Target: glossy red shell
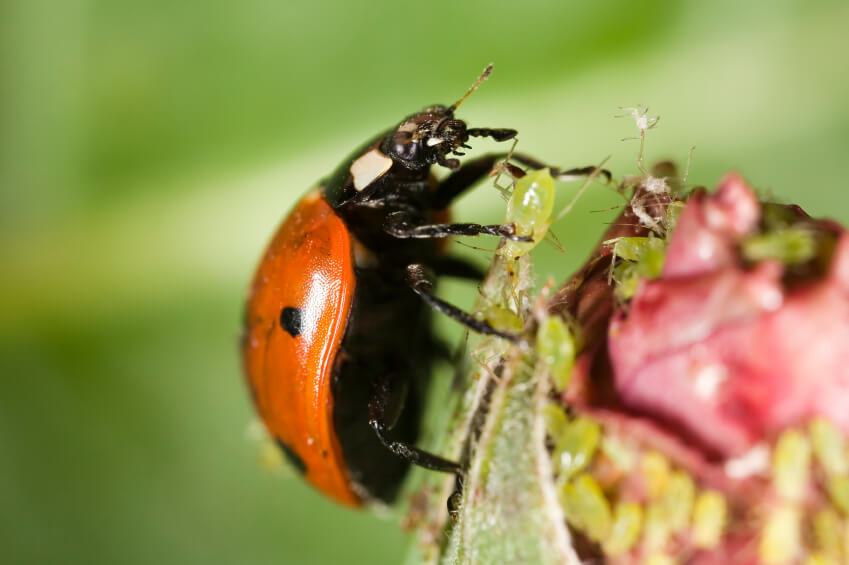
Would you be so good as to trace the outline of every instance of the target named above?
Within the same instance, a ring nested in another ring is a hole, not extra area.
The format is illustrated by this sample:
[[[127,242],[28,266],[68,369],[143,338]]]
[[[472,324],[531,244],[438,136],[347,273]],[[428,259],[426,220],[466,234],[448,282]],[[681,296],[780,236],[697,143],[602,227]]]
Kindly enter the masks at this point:
[[[245,369],[258,411],[270,434],[303,463],[305,478],[320,491],[339,502],[350,505],[361,505],[361,499],[353,490],[333,422],[334,401],[332,387],[332,374],[351,310],[356,283],[350,232],[318,189],[306,195],[295,207],[277,231],[266,252],[255,275],[248,299],[243,354]],[[281,327],[280,316],[284,307],[301,309],[302,317],[301,332],[294,336]]]

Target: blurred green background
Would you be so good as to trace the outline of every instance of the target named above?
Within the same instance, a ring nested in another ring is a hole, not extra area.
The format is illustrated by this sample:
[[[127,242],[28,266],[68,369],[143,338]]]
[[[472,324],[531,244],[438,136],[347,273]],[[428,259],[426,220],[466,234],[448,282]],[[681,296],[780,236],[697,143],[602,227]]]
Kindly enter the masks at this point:
[[[0,6],[0,368],[0,554],[4,563],[395,563],[407,542],[393,521],[336,507],[291,477],[267,472],[258,464],[258,445],[246,437],[252,414],[240,373],[236,344],[244,290],[266,240],[294,200],[356,144],[426,104],[454,102],[490,60],[497,64],[492,76],[459,113],[472,125],[519,128],[521,149],[560,165],[586,165],[613,155],[608,165],[617,176],[633,172],[637,147],[631,119],[614,119],[619,107],[646,103],[662,120],[649,137],[648,158],[685,160],[690,146],[696,145],[689,181],[712,186],[724,171],[737,168],[756,186],[782,200],[798,202],[813,214],[849,220],[846,174],[849,139],[848,3],[809,2],[558,2],[435,1],[428,3],[122,0],[13,0]],[[555,231],[567,249],[563,255],[544,245],[537,265],[542,277],[565,277],[594,243],[611,213],[591,213],[619,202],[607,189],[594,187]],[[504,207],[492,188],[481,188],[460,202],[456,217],[497,222]],[[447,283],[442,292],[466,306],[473,300],[474,288]],[[496,144],[484,140],[475,151],[493,150]]]

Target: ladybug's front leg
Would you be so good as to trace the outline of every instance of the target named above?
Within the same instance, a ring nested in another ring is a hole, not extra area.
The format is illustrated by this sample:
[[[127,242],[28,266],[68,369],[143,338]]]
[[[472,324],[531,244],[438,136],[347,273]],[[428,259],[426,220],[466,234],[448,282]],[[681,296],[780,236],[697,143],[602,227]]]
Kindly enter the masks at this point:
[[[379,376],[373,384],[369,404],[369,424],[383,445],[393,453],[415,465],[431,470],[457,474],[461,474],[462,470],[459,464],[430,453],[409,444],[393,440],[387,435],[394,425],[403,402],[406,382]]]
[[[431,238],[442,238],[458,236],[466,236],[489,235],[504,237],[516,241],[532,241],[530,237],[516,235],[515,225],[511,224],[501,225],[502,224],[485,225],[470,223],[438,224],[429,224],[419,225],[414,222],[412,215],[404,211],[397,211],[388,215],[383,227],[385,232],[399,239],[416,238],[420,239]]]
[[[426,273],[424,264],[412,264],[407,266],[406,275],[406,280],[411,289],[415,292],[430,306],[437,311],[453,319],[471,330],[481,334],[498,336],[514,342],[519,341],[520,336],[514,333],[497,329],[484,320],[481,320],[449,303],[438,298],[432,294],[433,284]]]
[[[567,180],[577,177],[588,176],[594,173],[597,167],[593,166],[565,169],[549,165],[527,155],[519,153],[508,154],[503,153],[488,154],[466,162],[459,168],[442,181],[432,195],[430,204],[433,209],[440,210],[448,207],[454,199],[476,184],[491,172],[497,162],[508,158],[533,169],[549,168],[551,176],[560,180]],[[604,176],[609,183],[611,179],[611,173],[605,169],[601,169],[600,176]]]

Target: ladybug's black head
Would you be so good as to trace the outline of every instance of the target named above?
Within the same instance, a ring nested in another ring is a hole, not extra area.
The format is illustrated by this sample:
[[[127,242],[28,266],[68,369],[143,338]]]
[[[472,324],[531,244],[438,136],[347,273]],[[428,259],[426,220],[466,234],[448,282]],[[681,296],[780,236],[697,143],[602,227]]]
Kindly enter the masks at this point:
[[[466,143],[470,136],[491,137],[497,141],[502,141],[513,138],[517,132],[511,129],[484,129],[467,128],[466,123],[454,117],[454,111],[479,85],[492,72],[492,65],[489,65],[475,83],[462,98],[450,107],[439,105],[430,106],[402,121],[384,141],[382,150],[396,162],[409,169],[421,169],[437,163],[451,169],[459,168],[459,159],[449,158],[449,154],[462,156],[461,148],[471,148]]]
[[[458,149],[471,147],[465,144],[469,136],[465,122],[454,118],[452,110],[444,106],[431,106],[405,119],[385,140],[384,152],[396,162],[410,169],[419,169],[438,163],[452,169],[460,165],[458,160],[446,158],[448,154],[463,155]]]

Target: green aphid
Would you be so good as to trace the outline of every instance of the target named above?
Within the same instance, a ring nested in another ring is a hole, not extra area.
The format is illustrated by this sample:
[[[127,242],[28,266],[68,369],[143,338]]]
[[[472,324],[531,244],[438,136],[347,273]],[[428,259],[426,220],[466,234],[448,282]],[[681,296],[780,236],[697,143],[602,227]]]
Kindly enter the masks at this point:
[[[550,316],[541,321],[536,337],[536,348],[540,361],[547,370],[556,391],[561,392],[567,388],[570,381],[576,353],[575,341],[571,332],[565,322],[558,316]]]
[[[826,473],[831,476],[849,474],[849,457],[847,453],[847,442],[841,431],[828,421],[822,418],[816,418],[809,424],[809,434],[814,454]]]
[[[549,403],[544,406],[542,410],[542,416],[545,423],[547,434],[553,439],[555,443],[560,439],[568,425],[568,421],[565,413],[561,407],[553,403]]]
[[[556,444],[553,457],[556,470],[563,477],[568,479],[589,465],[598,447],[601,436],[601,429],[598,423],[586,418],[578,417],[565,427]]]
[[[810,471],[811,446],[804,434],[797,430],[791,429],[783,432],[780,436],[773,451],[772,468],[772,474],[774,487],[778,495],[785,500],[794,501],[799,501],[808,487]]]
[[[643,278],[639,271],[639,267],[634,263],[624,262],[615,266],[613,270],[613,278],[617,284],[615,288],[616,298],[623,302],[631,299],[636,293],[639,283]]]
[[[825,554],[832,556],[840,556],[842,549],[842,542],[843,528],[839,517],[835,511],[831,509],[823,509],[816,513],[813,519],[813,531],[818,549]]]
[[[486,307],[481,310],[481,317],[500,330],[517,333],[521,333],[524,327],[524,319],[509,308],[493,304]]]
[[[649,237],[646,243],[643,251],[643,255],[639,262],[641,273],[647,278],[656,278],[661,275],[665,259],[666,247],[666,241],[662,239],[653,237]]]
[[[621,237],[611,241],[614,242],[612,250],[614,256],[619,257],[627,261],[637,262],[641,262],[653,254],[659,254],[661,258],[665,251],[666,242],[662,239],[650,235],[646,237]],[[652,266],[657,267],[657,263],[655,261]]]
[[[617,283],[617,295],[620,300],[626,300],[632,297],[640,280],[645,278],[650,279],[660,277],[665,259],[666,245],[666,240],[651,235],[647,237],[621,237],[607,242],[609,245],[612,241],[612,252],[614,256],[623,259],[614,269],[613,276]]]
[[[592,539],[598,542],[606,538],[611,526],[611,512],[609,504],[597,482],[589,474],[582,474],[570,482],[565,482],[560,491],[561,500],[568,520],[578,527]]]
[[[609,434],[605,434],[601,441],[600,450],[622,473],[630,473],[634,468],[638,456],[633,449],[618,439]]]
[[[845,515],[849,516],[849,476],[842,476],[829,477],[827,484],[828,493],[833,504]]]
[[[521,242],[505,240],[504,245],[499,248],[497,253],[508,258],[515,258],[528,253],[544,238],[550,225],[555,198],[554,182],[548,169],[543,169],[536,171],[532,171],[517,180],[507,205],[506,222],[516,225],[516,235],[529,236],[534,240],[527,242]]]
[[[803,227],[789,227],[757,235],[751,236],[743,241],[742,246],[743,255],[748,261],[753,262],[768,260],[777,260],[785,264],[798,264],[807,262],[815,256],[817,249],[817,238],[815,233]]]
[[[653,500],[659,498],[663,492],[669,479],[671,471],[669,463],[665,456],[657,452],[652,451],[644,454],[640,462],[642,476],[646,491],[646,495],[648,499]]]
[[[695,485],[690,476],[681,471],[675,471],[670,475],[659,501],[660,506],[671,533],[676,533],[686,528],[689,524],[695,498]]]
[[[759,546],[759,557],[762,562],[768,565],[777,565],[794,562],[801,550],[800,525],[800,514],[798,509],[790,505],[786,505],[775,509],[769,514],[764,525]]]
[[[701,548],[710,549],[717,547],[721,539],[727,518],[727,503],[723,495],[716,491],[703,491],[697,497],[694,504],[691,533],[692,531],[693,546]]]
[[[648,553],[660,552],[666,547],[671,533],[669,526],[663,515],[663,511],[659,504],[655,502],[650,502],[646,508],[644,522],[642,543],[644,550]]]
[[[603,545],[604,550],[607,556],[617,556],[625,553],[633,547],[639,538],[643,517],[643,511],[641,506],[634,502],[619,502],[615,508],[612,524]]]

